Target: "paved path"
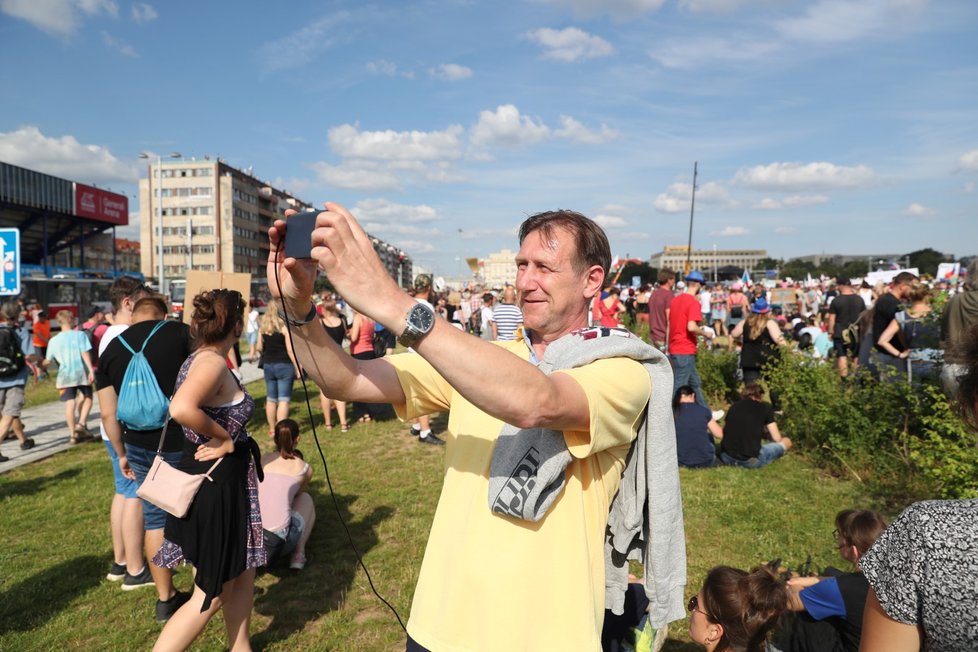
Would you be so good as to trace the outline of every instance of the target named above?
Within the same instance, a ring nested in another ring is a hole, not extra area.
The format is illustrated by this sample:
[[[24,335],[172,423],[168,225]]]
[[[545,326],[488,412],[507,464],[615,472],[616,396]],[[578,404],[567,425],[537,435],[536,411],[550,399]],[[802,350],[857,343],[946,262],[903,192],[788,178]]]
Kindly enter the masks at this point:
[[[69,448],[69,434],[65,423],[63,403],[57,401],[23,409],[22,418],[27,436],[34,439],[35,447],[27,451],[21,451],[18,441],[11,432],[0,446],[0,452],[10,460],[0,463],[0,473],[4,473],[12,469],[50,456]],[[85,442],[77,445],[82,446],[103,445],[98,437],[99,412],[97,399],[89,417],[88,426],[98,439],[94,442]],[[244,362],[241,367],[244,384],[263,378],[263,372],[253,363]]]

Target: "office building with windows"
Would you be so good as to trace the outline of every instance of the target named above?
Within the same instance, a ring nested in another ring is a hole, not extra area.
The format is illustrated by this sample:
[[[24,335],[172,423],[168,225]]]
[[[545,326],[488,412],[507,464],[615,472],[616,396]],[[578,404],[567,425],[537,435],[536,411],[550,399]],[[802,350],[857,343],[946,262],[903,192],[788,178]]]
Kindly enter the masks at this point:
[[[286,209],[313,210],[313,204],[300,199],[220,160],[164,160],[160,163],[152,162],[148,167],[148,176],[139,181],[141,270],[146,277],[156,277],[159,269],[159,245],[161,240],[164,279],[184,278],[188,269],[204,271],[250,273],[254,279],[264,279],[269,248],[267,232],[275,219],[283,218]],[[410,283],[411,259],[406,253],[376,238],[371,238],[391,276],[400,282],[405,275]]]
[[[662,252],[651,255],[649,262],[650,266],[657,269],[668,268],[678,272],[685,269],[688,252],[691,269],[701,271],[733,267],[752,272],[762,258],[768,257],[765,249],[755,250],[737,249],[733,250],[715,249],[694,249],[690,252],[687,246],[665,246]]]

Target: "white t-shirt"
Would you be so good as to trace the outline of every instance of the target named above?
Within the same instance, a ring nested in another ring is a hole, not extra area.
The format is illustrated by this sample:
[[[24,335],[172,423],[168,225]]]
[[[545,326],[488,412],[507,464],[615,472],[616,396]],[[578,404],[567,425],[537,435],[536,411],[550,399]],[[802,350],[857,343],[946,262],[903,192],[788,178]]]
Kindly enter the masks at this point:
[[[699,298],[701,306],[701,313],[711,313],[711,308],[712,294],[709,290],[705,290],[700,293]]]
[[[250,333],[257,332],[259,328],[259,313],[257,309],[253,309],[249,312],[246,327],[246,333]]]
[[[113,324],[108,327],[104,333],[99,343],[98,352],[100,358],[106,349],[108,344],[130,326],[127,324]],[[110,441],[100,419],[99,425],[101,436],[104,441]]]
[[[493,311],[491,307],[483,306],[480,313],[481,321],[481,328],[483,333],[491,330],[490,322],[492,321],[493,317]]]

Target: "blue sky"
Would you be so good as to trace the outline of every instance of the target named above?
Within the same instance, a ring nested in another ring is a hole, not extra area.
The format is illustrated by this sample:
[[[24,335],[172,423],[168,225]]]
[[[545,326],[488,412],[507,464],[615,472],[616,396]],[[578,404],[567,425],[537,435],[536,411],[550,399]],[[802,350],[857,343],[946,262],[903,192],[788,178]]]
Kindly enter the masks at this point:
[[[460,272],[463,258],[516,247],[516,227],[527,214],[558,207],[579,210],[606,226],[615,256],[644,258],[668,244],[686,244],[693,163],[699,161],[694,247],[765,248],[777,258],[816,253],[902,253],[929,246],[958,256],[978,253],[978,5],[972,0],[543,0],[483,2],[125,2],[121,0],[0,0],[0,160],[133,194],[146,169],[139,152],[219,157],[316,203],[333,199],[349,206],[373,234],[402,246],[422,265],[449,276]]]

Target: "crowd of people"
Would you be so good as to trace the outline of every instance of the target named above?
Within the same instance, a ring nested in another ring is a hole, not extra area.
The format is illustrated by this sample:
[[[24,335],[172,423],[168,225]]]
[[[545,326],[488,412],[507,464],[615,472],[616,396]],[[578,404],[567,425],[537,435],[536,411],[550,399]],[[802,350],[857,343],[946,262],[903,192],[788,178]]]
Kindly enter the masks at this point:
[[[766,367],[781,347],[794,346],[821,361],[836,353],[841,377],[863,368],[885,382],[943,373],[974,427],[978,392],[978,269],[945,301],[939,320],[929,301],[935,289],[906,272],[865,299],[848,280],[794,287],[707,283],[702,274],[661,271],[655,287],[622,288],[606,283],[611,258],[606,235],[592,220],[570,210],[534,214],[521,225],[516,282],[503,288],[447,290],[422,273],[406,293],[390,278],[355,218],[341,206],[328,203],[312,236],[318,259],[284,258],[285,219],[271,227],[268,275],[275,300],[263,316],[250,313],[236,290],[208,290],[195,297],[189,326],[166,320],[166,303],[135,279],[119,278],[112,288],[112,317],[95,342],[69,318],[58,317],[62,333],[43,339],[44,353],[24,338],[21,307],[3,305],[0,344],[13,337],[40,372],[56,361],[68,425],[76,438],[84,435],[94,380],[116,493],[109,516],[115,557],[108,577],[128,589],[156,587],[156,620],[165,623],[155,650],[189,648],[214,614],[222,611],[230,650],[247,650],[256,570],[277,560],[303,570],[316,510],[307,488],[313,470],[299,451],[300,427],[288,414],[293,381],[305,374],[319,387],[325,425],[336,415],[342,429],[375,418],[375,405],[389,404],[421,442],[446,447],[445,476],[414,595],[407,631],[407,651],[533,649],[621,649],[622,640],[610,641],[604,623],[632,612],[654,632],[688,616],[689,637],[709,652],[835,650],[974,650],[976,632],[978,501],[933,501],[912,505],[888,526],[880,514],[847,509],[836,516],[836,544],[853,571],[826,570],[821,577],[779,577],[774,568],[715,566],[688,600],[679,466],[760,468],[783,456],[793,444],[777,427],[778,399],[764,390]],[[177,518],[135,495],[157,455],[184,472],[208,475],[185,517]],[[130,427],[120,406],[126,372],[142,354],[170,408],[166,421],[149,431]],[[702,340],[712,346],[739,350],[743,395],[723,411],[707,405],[696,363]],[[267,392],[265,415],[274,450],[263,454],[245,427],[257,406],[233,369],[233,349],[243,336],[264,370]],[[16,430],[19,371],[8,387],[0,374],[1,434]],[[192,593],[175,590],[172,572],[184,561],[195,567]],[[431,431],[430,415],[448,411],[450,427],[440,437]],[[322,269],[338,294],[315,295],[314,282]],[[479,606],[506,604],[505,623]],[[629,558],[644,564],[642,580],[629,577]],[[622,327],[648,324],[648,341]],[[936,352],[942,350],[945,364],[928,366]]]

